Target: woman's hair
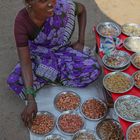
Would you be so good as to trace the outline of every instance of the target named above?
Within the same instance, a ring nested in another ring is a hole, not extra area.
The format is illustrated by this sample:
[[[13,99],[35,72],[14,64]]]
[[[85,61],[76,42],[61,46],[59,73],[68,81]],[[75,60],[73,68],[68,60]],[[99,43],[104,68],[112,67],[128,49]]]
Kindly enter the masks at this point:
[[[25,3],[29,3],[30,0],[24,0]]]

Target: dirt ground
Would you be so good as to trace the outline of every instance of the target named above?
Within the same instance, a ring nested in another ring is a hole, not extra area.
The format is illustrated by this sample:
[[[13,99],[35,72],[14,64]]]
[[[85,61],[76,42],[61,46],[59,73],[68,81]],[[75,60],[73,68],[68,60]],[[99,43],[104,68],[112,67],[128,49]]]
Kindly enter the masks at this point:
[[[8,75],[11,71],[14,66],[17,62],[18,59],[17,56],[14,39],[13,33],[13,29],[14,19],[18,10],[22,8],[24,6],[23,1],[24,0],[0,0],[0,55],[0,140],[29,140],[29,137],[27,129],[24,126],[20,118],[20,114],[24,107],[24,105],[22,101],[9,90],[6,83],[6,79]],[[95,40],[94,35],[92,31],[93,26],[99,23],[99,22],[108,21],[114,21],[120,24],[123,24],[127,22],[134,22],[138,23],[140,22],[139,15],[139,9],[140,1],[138,0],[111,0],[108,4],[108,0],[75,0],[82,3],[86,6],[87,10],[87,14],[88,16],[87,20],[86,41],[86,45],[93,47],[95,46]],[[78,29],[76,25],[76,29],[72,38],[73,41],[77,39],[77,37]]]

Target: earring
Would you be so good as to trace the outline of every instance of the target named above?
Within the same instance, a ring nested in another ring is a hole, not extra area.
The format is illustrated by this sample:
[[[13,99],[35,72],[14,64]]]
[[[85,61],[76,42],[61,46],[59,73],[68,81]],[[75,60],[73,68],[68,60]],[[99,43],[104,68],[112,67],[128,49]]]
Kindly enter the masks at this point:
[[[26,8],[30,8],[33,7],[29,4],[25,5],[28,7]]]
[[[50,7],[53,5],[50,3],[47,5]]]
[[[31,5],[28,5],[29,8],[31,8]]]

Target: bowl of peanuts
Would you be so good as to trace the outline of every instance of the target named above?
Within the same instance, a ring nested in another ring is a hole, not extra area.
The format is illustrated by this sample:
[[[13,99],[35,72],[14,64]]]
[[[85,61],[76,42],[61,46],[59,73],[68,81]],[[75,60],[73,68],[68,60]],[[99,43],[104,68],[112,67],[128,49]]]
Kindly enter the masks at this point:
[[[69,111],[65,111],[62,113],[61,114],[58,118],[56,123],[58,130],[62,133],[66,135],[73,135],[78,131],[84,128],[85,126],[85,121],[83,117],[77,112],[76,111],[68,110]]]
[[[136,71],[132,76],[134,80],[134,84],[139,90],[140,88],[140,70],[138,71]]]
[[[60,112],[66,111],[69,110],[77,110],[79,107],[81,103],[81,99],[80,96],[76,93],[72,91],[63,91],[58,94],[56,96],[54,100],[54,105],[56,109]]]
[[[108,118],[106,119],[105,119],[99,122],[96,127],[96,132],[98,136],[101,140],[124,140],[124,137],[122,131],[121,126],[118,121],[113,119]]]
[[[81,114],[87,119],[93,121],[98,121],[104,118],[107,114],[108,109],[106,103],[101,100],[101,99],[94,98],[90,98],[88,99],[83,103],[82,104],[80,108]]]
[[[39,111],[41,112],[37,112],[37,114],[32,123],[31,127],[28,129],[32,132],[30,133],[33,133],[37,135],[49,135],[54,129],[56,124],[56,120],[55,116],[51,113],[46,111]]]
[[[134,123],[128,127],[126,134],[126,140],[139,140],[140,138],[140,122],[136,122],[138,123]]]

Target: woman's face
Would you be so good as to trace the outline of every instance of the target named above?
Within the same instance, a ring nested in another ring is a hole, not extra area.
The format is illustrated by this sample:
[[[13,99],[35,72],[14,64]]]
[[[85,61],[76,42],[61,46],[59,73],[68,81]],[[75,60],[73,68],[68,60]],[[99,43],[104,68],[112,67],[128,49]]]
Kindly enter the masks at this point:
[[[33,11],[39,15],[43,17],[47,17],[45,18],[52,16],[53,16],[54,10],[54,8],[56,4],[56,0],[33,0],[30,5],[31,5]]]

